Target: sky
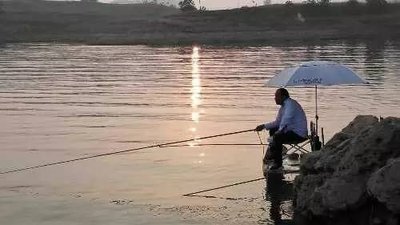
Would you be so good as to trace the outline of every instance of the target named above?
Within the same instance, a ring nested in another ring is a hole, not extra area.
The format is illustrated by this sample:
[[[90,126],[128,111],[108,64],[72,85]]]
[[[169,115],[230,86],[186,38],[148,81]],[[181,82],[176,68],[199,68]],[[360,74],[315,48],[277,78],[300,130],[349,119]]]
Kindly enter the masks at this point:
[[[238,8],[244,6],[251,6],[262,5],[264,1],[265,0],[199,0],[194,0],[197,6],[199,5],[199,3],[203,6],[204,6],[208,9],[219,9],[234,8]]]
[[[239,8],[243,6],[250,6],[263,5],[264,1],[265,0],[194,0],[197,6],[199,6],[201,3],[201,6],[205,6],[208,9],[220,9]],[[278,1],[280,0],[276,0]]]
[[[214,10],[227,9],[238,8],[246,6],[252,7],[253,6],[257,6],[264,5],[264,2],[267,1],[271,4],[283,4],[288,0],[194,0],[197,7],[202,6],[206,7],[207,10]],[[115,1],[119,2],[123,2],[140,3],[147,0],[97,0],[100,2],[107,3],[111,3]],[[169,3],[177,6],[180,0],[156,0],[160,3]],[[293,2],[302,2],[307,0],[290,0]],[[330,0],[332,2],[347,1],[349,0]],[[389,2],[400,2],[400,0],[386,0]],[[69,1],[75,1],[73,0],[66,0]],[[146,1],[152,1],[148,0]],[[60,0],[55,0],[58,1]],[[358,0],[361,1],[363,0]]]
[[[214,10],[227,9],[238,8],[246,6],[252,7],[253,6],[259,6],[264,5],[265,1],[269,2],[271,4],[284,4],[287,0],[194,0],[196,7],[203,6],[208,10]],[[99,0],[97,1],[105,3],[120,2],[141,3],[145,1],[153,1],[151,0]],[[160,3],[167,3],[172,4],[177,6],[181,0],[156,0]],[[347,1],[349,0],[329,0],[332,2],[340,2]],[[307,0],[290,0],[296,3],[302,2]],[[400,0],[386,0],[389,2],[400,2]],[[79,0],[66,0],[69,1],[81,1]],[[61,0],[54,0],[59,1]],[[362,1],[364,0],[357,0]]]
[[[205,7],[210,10],[226,9],[235,8],[239,8],[245,6],[256,6],[263,5],[264,1],[265,0],[194,0],[194,3],[195,1],[197,7],[200,5]],[[158,2],[166,2],[173,3],[175,6],[181,0],[158,0]],[[109,3],[115,0],[98,0],[101,2]],[[283,1],[281,0],[273,0],[270,2],[274,3],[278,3]],[[136,2],[143,2],[143,0],[136,0]],[[130,1],[135,2],[135,0],[127,0]]]

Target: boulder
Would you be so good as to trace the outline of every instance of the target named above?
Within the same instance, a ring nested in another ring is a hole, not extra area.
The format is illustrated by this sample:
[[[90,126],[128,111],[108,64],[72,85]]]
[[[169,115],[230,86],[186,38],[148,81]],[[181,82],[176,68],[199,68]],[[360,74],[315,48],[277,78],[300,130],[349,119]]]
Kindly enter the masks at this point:
[[[294,201],[294,203],[297,209],[303,211],[303,212],[310,208],[312,204],[309,202],[316,199],[315,195],[314,197],[310,197],[311,195],[315,193],[317,188],[322,185],[326,177],[325,177],[321,175],[316,175],[310,174],[312,175],[304,176],[298,176],[295,181],[295,191],[294,193],[296,201]]]
[[[337,166],[344,156],[350,147],[351,142],[358,133],[362,132],[366,132],[379,123],[378,117],[370,116],[365,116],[361,115],[356,117],[353,121],[340,132],[336,134],[327,142],[322,151],[316,151],[306,155],[302,163],[300,168],[303,173],[315,173],[324,172],[333,173],[337,168]]]
[[[368,180],[367,187],[369,194],[375,198],[380,202],[386,205],[387,208],[395,214],[400,214],[400,178],[399,174],[400,168],[400,157],[389,162],[388,164],[371,175],[370,179]]]
[[[379,221],[397,221],[400,215],[400,173],[396,174],[395,170],[400,170],[400,118],[389,117],[381,120],[373,116],[358,116],[340,132],[334,135],[332,139],[319,151],[309,153],[303,158],[300,168],[300,174],[296,177],[294,185],[294,196],[295,214],[309,218],[317,218],[320,222],[328,224],[335,220],[338,225],[344,216],[361,217],[350,219],[363,222],[359,224],[375,224]],[[380,210],[374,210],[374,204],[379,204]],[[365,216],[371,214],[371,218]]]
[[[350,146],[350,151],[347,151],[343,158],[338,165],[338,169],[344,173],[350,173],[354,174],[365,173],[370,173],[386,165],[387,161],[390,159],[396,158],[400,156],[400,118],[396,118],[390,117],[383,120],[377,124],[367,129],[360,130],[355,137],[351,141]]]
[[[316,190],[321,196],[321,205],[329,212],[342,211],[351,209],[363,203],[365,199],[363,199],[366,188],[364,177],[360,176],[361,177],[348,177],[346,180],[346,177],[336,177],[330,178],[325,181],[322,186],[318,187]]]

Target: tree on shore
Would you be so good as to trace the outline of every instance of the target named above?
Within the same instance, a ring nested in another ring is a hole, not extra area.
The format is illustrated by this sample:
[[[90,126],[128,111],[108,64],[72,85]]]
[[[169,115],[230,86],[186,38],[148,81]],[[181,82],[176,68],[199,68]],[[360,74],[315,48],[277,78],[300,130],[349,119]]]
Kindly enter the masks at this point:
[[[306,3],[308,5],[314,6],[318,5],[322,6],[326,6],[330,4],[330,0],[307,0]]]
[[[361,4],[357,1],[359,0],[348,0],[346,4],[349,6],[358,6]]]
[[[182,11],[196,11],[197,9],[193,0],[183,0],[178,3],[179,7]]]
[[[363,4],[362,4],[357,0],[348,0],[345,4],[343,9],[347,14],[358,15],[362,14],[363,12]]]
[[[328,6],[330,4],[330,0],[320,0],[318,1],[319,5],[324,6]]]
[[[370,12],[375,13],[380,13],[384,12],[388,4],[386,0],[366,0],[367,7]]]
[[[305,5],[302,6],[302,14],[308,16],[312,15],[313,16],[323,16],[330,15],[331,13],[330,0],[307,0]]]

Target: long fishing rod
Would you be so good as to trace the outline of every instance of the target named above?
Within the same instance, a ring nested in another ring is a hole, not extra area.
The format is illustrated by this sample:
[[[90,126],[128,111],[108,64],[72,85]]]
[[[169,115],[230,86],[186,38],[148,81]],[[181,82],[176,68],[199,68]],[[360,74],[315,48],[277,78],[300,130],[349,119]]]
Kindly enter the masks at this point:
[[[209,195],[198,195],[198,194],[212,191],[217,190],[223,189],[227,188],[244,184],[246,184],[259,181],[262,180],[269,179],[267,178],[269,177],[266,176],[262,177],[245,181],[238,182],[217,187],[211,188],[206,189],[190,193],[182,195],[182,196],[187,197],[205,197],[207,198],[211,196]],[[285,174],[299,173],[301,171],[299,170],[287,170],[289,171],[284,171]]]
[[[165,145],[161,146],[161,148],[165,148],[180,147],[196,147],[213,146],[257,146],[266,145],[264,144],[244,143],[212,143],[208,144],[197,144],[191,145],[187,144],[173,145]]]
[[[195,196],[197,194],[203,193],[220,189],[222,189],[226,188],[243,184],[254,182],[266,179],[266,177],[260,177],[262,178],[258,178],[246,181],[239,182],[231,184],[225,185],[218,187],[207,189],[199,191],[186,194],[185,194],[182,196],[188,197]]]
[[[0,172],[0,175],[8,174],[13,173],[29,170],[52,166],[57,165],[65,164],[73,162],[85,160],[89,159],[102,157],[119,154],[124,153],[137,151],[154,148],[158,147],[162,147],[167,145],[171,145],[183,143],[193,141],[199,140],[203,140],[218,137],[232,135],[248,132],[252,131],[256,131],[253,129],[249,129],[247,130],[243,130],[239,131],[220,134],[202,137],[197,138],[193,138],[184,140],[165,143],[152,145],[129,149],[112,152],[99,154],[91,156],[82,157],[68,160],[53,162],[39,165],[21,168],[11,170],[2,172]]]

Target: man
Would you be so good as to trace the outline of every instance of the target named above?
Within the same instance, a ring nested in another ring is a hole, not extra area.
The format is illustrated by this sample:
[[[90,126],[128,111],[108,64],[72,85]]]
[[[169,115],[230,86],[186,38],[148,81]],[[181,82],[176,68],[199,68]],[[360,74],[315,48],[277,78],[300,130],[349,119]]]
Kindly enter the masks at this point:
[[[265,124],[258,125],[255,129],[255,131],[261,131],[264,129],[269,130],[270,135],[272,139],[269,150],[264,157],[264,163],[272,156],[274,162],[270,169],[278,169],[282,167],[282,152],[283,144],[296,143],[304,142],[307,138],[308,133],[307,126],[307,121],[305,113],[300,104],[296,101],[290,98],[289,94],[287,90],[283,88],[278,88],[275,93],[275,101],[277,105],[281,105],[276,120]]]

